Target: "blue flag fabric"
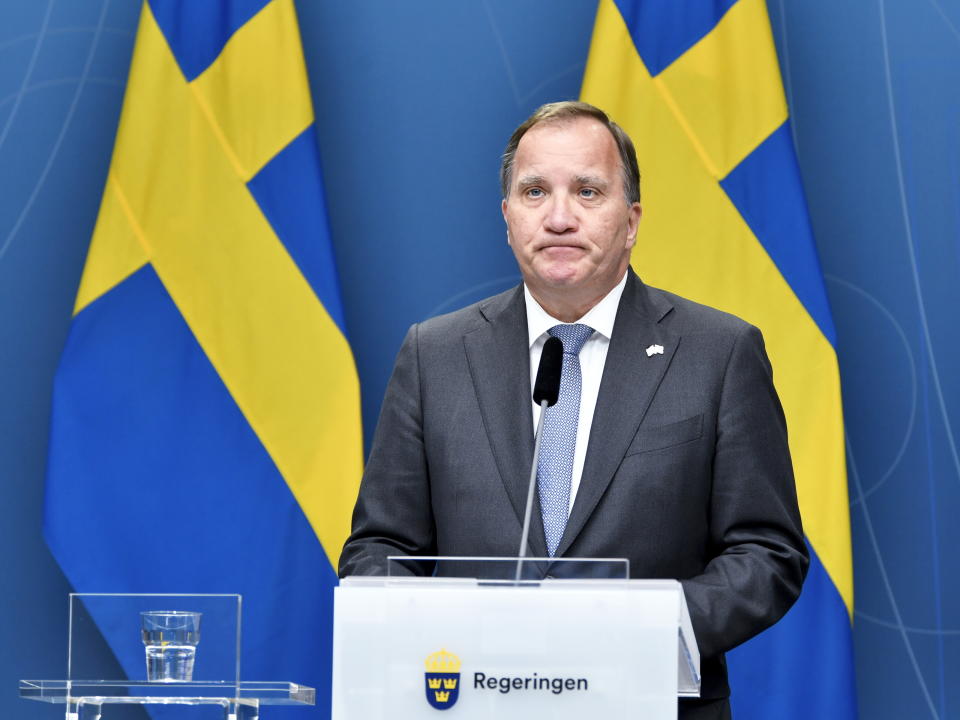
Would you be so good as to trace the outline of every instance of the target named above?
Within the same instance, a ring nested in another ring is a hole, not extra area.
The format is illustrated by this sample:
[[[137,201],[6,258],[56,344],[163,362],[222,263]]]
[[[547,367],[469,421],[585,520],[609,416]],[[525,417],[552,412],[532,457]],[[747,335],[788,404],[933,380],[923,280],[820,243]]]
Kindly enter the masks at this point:
[[[316,713],[329,708],[332,588],[362,469],[362,439],[357,375],[347,340],[326,216],[312,109],[293,0],[242,0],[198,3],[185,0],[152,0],[144,4],[110,171],[77,298],[74,320],[55,380],[44,529],[51,550],[77,592],[242,593],[244,679],[297,681],[318,688]],[[129,678],[143,678],[144,653],[128,651],[112,626],[100,626]]]

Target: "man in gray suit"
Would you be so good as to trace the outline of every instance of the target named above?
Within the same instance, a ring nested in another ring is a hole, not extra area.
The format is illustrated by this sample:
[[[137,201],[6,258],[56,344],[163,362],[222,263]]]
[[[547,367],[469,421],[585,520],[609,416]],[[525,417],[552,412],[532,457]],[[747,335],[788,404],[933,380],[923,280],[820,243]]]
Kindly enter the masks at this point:
[[[538,467],[538,509],[529,540],[529,554],[540,557],[626,557],[633,577],[681,579],[702,658],[702,700],[681,703],[680,718],[729,718],[728,688],[723,653],[775,622],[797,598],[808,565],[783,417],[760,331],[739,319],[643,284],[628,265],[641,215],[637,161],[631,139],[599,109],[579,102],[544,105],[516,130],[505,151],[501,175],[507,235],[523,276],[523,285],[456,312],[412,326],[403,344],[389,385],[340,566],[340,575],[385,573],[387,555],[514,556],[519,545],[538,408],[531,402],[531,376],[549,334],[561,336],[576,382],[547,413],[566,413],[566,421],[543,441],[550,449]]]

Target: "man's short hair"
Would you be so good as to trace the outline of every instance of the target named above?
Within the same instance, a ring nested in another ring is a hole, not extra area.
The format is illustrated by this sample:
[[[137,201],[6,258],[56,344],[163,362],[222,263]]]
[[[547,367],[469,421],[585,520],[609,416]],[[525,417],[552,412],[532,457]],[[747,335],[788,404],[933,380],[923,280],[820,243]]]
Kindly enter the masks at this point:
[[[543,123],[564,122],[584,117],[595,119],[607,128],[615,140],[620,157],[623,185],[628,206],[640,201],[640,174],[633,143],[625,131],[608,117],[604,111],[590,104],[578,101],[562,101],[542,105],[513,132],[503,154],[500,175],[501,188],[504,200],[509,195],[516,152],[521,139],[533,127]]]

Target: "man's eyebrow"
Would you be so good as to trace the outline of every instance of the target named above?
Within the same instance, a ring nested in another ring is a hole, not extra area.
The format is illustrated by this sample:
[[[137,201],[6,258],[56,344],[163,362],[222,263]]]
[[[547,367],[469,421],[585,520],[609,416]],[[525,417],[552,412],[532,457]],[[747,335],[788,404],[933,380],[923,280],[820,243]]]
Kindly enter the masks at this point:
[[[545,180],[544,176],[532,175],[528,175],[518,179],[518,187],[525,188],[544,184]]]
[[[588,175],[580,175],[575,178],[576,183],[579,185],[596,186],[594,187],[604,188],[608,187],[609,183],[608,181],[598,176]]]

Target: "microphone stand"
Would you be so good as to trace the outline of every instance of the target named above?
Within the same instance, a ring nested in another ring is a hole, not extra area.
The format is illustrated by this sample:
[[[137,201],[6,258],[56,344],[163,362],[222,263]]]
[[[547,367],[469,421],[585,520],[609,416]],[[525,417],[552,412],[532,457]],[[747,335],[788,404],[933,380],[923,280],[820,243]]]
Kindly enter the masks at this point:
[[[541,411],[538,420],[535,436],[535,442],[533,460],[530,474],[525,512],[515,577],[515,584],[519,584],[521,577],[521,572],[523,561],[527,554],[527,548],[530,525],[531,521],[532,507],[540,451],[541,431],[545,413],[551,403],[545,399],[540,402]]]

